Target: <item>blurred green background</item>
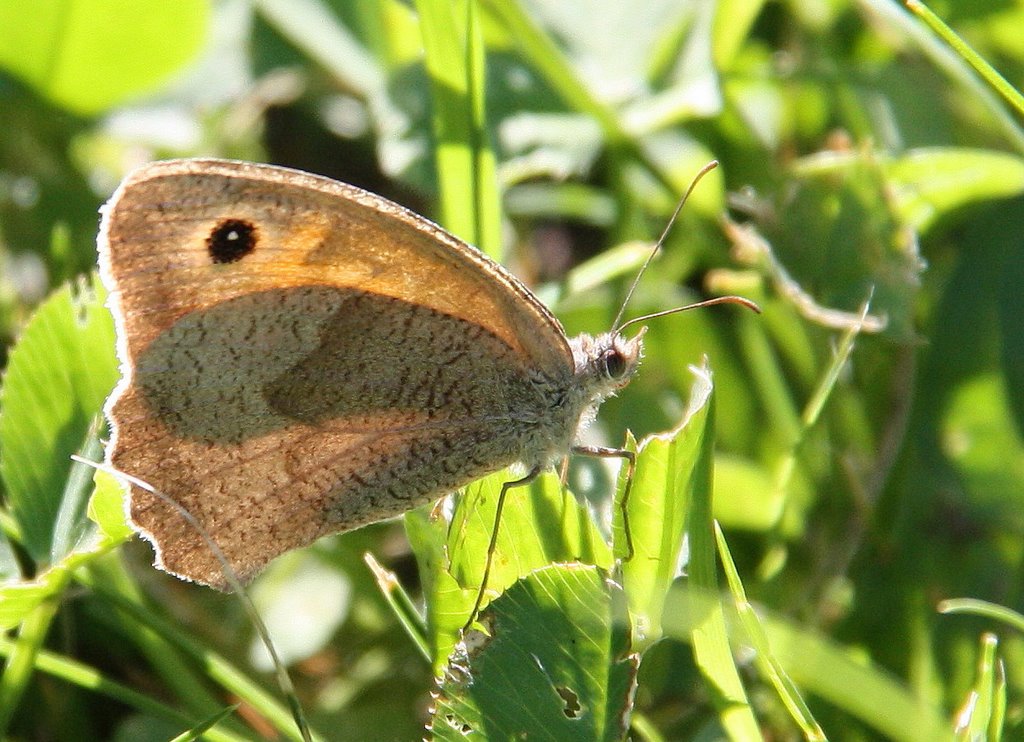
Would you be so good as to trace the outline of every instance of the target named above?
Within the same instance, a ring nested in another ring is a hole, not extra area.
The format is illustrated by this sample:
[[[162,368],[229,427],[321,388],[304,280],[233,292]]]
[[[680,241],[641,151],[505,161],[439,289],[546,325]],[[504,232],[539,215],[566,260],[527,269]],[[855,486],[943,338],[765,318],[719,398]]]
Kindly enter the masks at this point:
[[[951,723],[976,686],[983,632],[996,634],[1007,685],[1006,735],[1023,739],[1024,654],[1017,630],[991,618],[937,613],[943,599],[974,597],[1024,612],[1024,199],[1024,130],[1016,113],[898,3],[885,0],[637,0],[482,0],[476,5],[486,47],[486,130],[472,133],[491,150],[502,215],[498,244],[502,261],[538,291],[572,333],[608,329],[635,268],[633,240],[655,240],[696,170],[714,157],[721,167],[702,182],[627,311],[629,317],[717,294],[739,292],[763,304],[761,317],[722,307],[651,322],[642,374],[625,393],[605,405],[593,436],[609,445],[673,426],[685,405],[694,364],[706,355],[715,375],[717,414],[715,505],[751,601],[801,632],[826,637],[895,681]],[[179,0],[168,4],[115,0],[0,0],[0,358],[6,367],[28,318],[48,294],[94,269],[97,211],[128,170],[151,159],[204,155],[279,163],[327,175],[380,193],[459,230],[441,163],[452,142],[431,126],[442,103],[424,65],[419,3],[378,0]],[[418,739],[429,714],[431,670],[397,625],[361,557],[369,549],[416,594],[417,574],[400,524],[389,523],[334,538],[278,561],[254,588],[269,623],[296,642],[285,650],[305,705],[332,740]],[[10,410],[21,398],[11,371],[0,396],[0,473],[4,490],[2,572],[12,586],[45,570],[54,518],[40,527],[20,471],[44,454],[64,467],[45,491],[60,490],[80,434],[44,434]],[[39,671],[5,712],[11,739],[164,739],[177,732],[138,708]],[[152,646],[102,594],[81,588],[64,594],[45,645],[157,699],[173,697]],[[231,600],[152,571],[148,545],[133,543],[109,556],[156,610],[273,688],[245,617]],[[721,729],[686,645],[666,640],[644,657],[636,706],[663,739],[712,739]],[[1024,76],[1024,2],[935,2],[932,8],[1018,89]],[[812,425],[807,413],[843,335],[868,300],[869,325]],[[104,355],[72,359],[92,385],[73,415],[82,430],[116,378],[109,345]],[[760,678],[748,672],[749,695],[768,739],[796,739],[794,725]],[[877,739],[882,733],[811,693],[805,696],[831,739]],[[571,480],[581,492],[603,470],[578,468]],[[71,394],[58,385],[36,390],[42,399]],[[450,12],[461,23],[466,4],[455,2]]]

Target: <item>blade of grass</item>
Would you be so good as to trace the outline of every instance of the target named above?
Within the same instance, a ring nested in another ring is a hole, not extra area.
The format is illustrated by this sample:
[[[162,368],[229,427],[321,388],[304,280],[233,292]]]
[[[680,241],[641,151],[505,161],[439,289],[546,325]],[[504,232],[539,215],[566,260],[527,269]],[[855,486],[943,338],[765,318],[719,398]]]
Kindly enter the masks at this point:
[[[190,742],[194,740],[202,738],[205,734],[221,720],[225,718],[234,712],[238,708],[238,704],[226,708],[183,733],[171,739],[169,742]]]
[[[435,152],[440,199],[440,221],[450,230],[497,260],[501,253],[500,202],[497,187],[495,156],[487,137],[484,97],[484,49],[474,3],[468,2],[465,22],[458,22],[448,0],[417,0],[416,5],[419,15],[432,100],[432,126],[436,143]]]
[[[855,340],[864,329],[863,323],[868,316],[869,300],[862,305],[859,322],[853,322],[843,335],[832,360],[804,408],[796,432],[788,451],[780,463],[776,474],[775,495],[788,503],[792,501],[785,496],[790,487],[800,454],[809,432],[817,422],[855,346]],[[779,521],[780,524],[786,522],[787,516],[785,511]]]
[[[781,619],[770,616],[761,619],[775,656],[787,670],[790,676],[801,688],[859,718],[888,738],[909,742],[920,740],[948,740],[952,737],[943,711],[923,703],[900,682],[882,669],[859,658],[851,650]]]
[[[929,28],[941,38],[998,93],[1014,108],[1019,115],[1024,115],[1024,97],[996,70],[923,3],[918,0],[905,0],[908,9],[927,24]]]
[[[660,731],[654,723],[646,716],[638,712],[634,711],[631,715],[630,724],[630,734],[639,742],[666,742]]]
[[[859,5],[884,22],[889,24],[919,47],[925,56],[975,95],[982,106],[993,115],[1001,131],[1019,152],[1024,152],[1024,133],[1019,124],[1009,113],[995,94],[973,74],[963,59],[920,26],[911,15],[901,10],[899,4],[886,0],[859,0]]]
[[[786,670],[791,679],[806,693],[860,720],[879,732],[883,738],[908,742],[952,740],[952,732],[944,709],[924,701],[903,682],[853,648],[840,645],[831,639],[766,611],[759,618],[775,657]],[[722,605],[717,592],[707,593],[677,581],[669,595],[664,623],[666,634],[682,641],[688,641],[695,627],[713,610]],[[756,736],[742,738],[761,739]]]
[[[100,671],[70,658],[43,650],[38,653],[34,666],[36,670],[79,687],[115,700],[150,716],[186,727],[194,722],[189,716],[134,689],[104,677]],[[242,742],[247,738],[222,729],[211,729],[204,733],[210,742]],[[16,651],[16,643],[0,636],[0,656],[9,657]]]
[[[997,742],[1001,739],[1006,701],[1005,694],[1005,676],[1002,664],[997,654],[998,639],[994,634],[986,633],[981,638],[981,649],[978,660],[977,677],[962,706],[956,720],[956,739],[965,741],[982,740],[989,742]]]
[[[977,599],[960,598],[944,600],[938,604],[937,611],[944,614],[964,614],[981,616],[1003,622],[1020,632],[1024,632],[1024,615],[1003,606]]]
[[[427,661],[432,660],[427,638],[427,631],[423,617],[417,611],[413,602],[393,572],[384,568],[371,553],[367,552],[364,556],[364,561],[372,572],[383,596],[402,625],[407,634]]]
[[[38,655],[60,604],[58,596],[63,591],[59,590],[56,594],[41,603],[29,614],[19,627],[18,636],[8,656],[8,661],[0,678],[0,738],[6,739],[8,728],[19,706],[20,701],[34,673]],[[66,585],[67,577],[65,572],[61,583]]]
[[[710,603],[690,633],[695,659],[714,700],[721,724],[732,739],[760,739],[759,726],[751,708],[730,648],[722,603],[716,600]],[[712,452],[714,409],[714,394],[708,401],[709,408],[704,445],[699,446],[698,461],[694,467],[692,491],[686,521],[690,552],[688,568],[689,584],[696,590],[709,595],[717,595],[716,558],[713,530],[712,501]],[[709,375],[710,371],[705,368],[702,372]]]
[[[74,575],[81,582],[102,596],[131,619],[199,665],[210,679],[251,706],[287,738],[298,742],[303,739],[289,710],[245,674],[218,654],[198,644],[193,636],[149,610],[142,604],[140,596],[126,594],[123,589],[112,588],[107,580],[98,579],[83,570]],[[162,648],[162,656],[168,661],[180,662],[180,658]],[[209,717],[213,712],[207,710],[197,714],[204,718]],[[323,738],[313,732],[313,739]]]
[[[801,696],[799,691],[775,656],[759,619],[747,598],[739,575],[720,526],[716,521],[715,530],[718,552],[740,621],[756,653],[755,661],[761,673],[773,687],[794,721],[800,726],[807,740],[826,740],[825,734]]]

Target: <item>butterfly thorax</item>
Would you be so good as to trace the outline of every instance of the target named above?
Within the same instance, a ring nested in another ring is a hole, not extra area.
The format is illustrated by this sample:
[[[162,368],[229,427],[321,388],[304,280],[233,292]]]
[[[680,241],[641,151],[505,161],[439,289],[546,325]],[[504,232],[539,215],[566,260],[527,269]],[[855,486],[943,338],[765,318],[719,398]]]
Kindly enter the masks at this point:
[[[551,465],[563,458],[593,420],[601,403],[629,383],[636,372],[642,355],[642,332],[631,339],[613,332],[595,336],[581,334],[569,340],[574,362],[573,372],[558,380],[548,379],[544,385],[546,413],[537,419],[538,426],[530,443],[531,455],[524,463],[529,467]]]

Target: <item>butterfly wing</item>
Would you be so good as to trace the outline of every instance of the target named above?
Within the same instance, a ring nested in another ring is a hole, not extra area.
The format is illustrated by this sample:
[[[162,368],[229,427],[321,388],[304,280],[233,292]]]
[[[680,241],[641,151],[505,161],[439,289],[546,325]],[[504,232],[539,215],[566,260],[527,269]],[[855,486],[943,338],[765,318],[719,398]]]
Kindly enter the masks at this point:
[[[210,534],[243,579],[253,575],[275,556],[324,535],[390,517],[522,457],[527,450],[520,421],[539,415],[545,403],[536,393],[537,374],[556,379],[572,372],[572,358],[560,325],[515,278],[477,252],[431,223],[383,199],[329,180],[278,168],[210,160],[155,163],[131,175],[105,208],[99,250],[117,326],[124,379],[107,405],[112,428],[110,461],[180,504]],[[157,547],[159,564],[182,577],[223,587],[222,571],[199,534],[170,504],[136,486],[131,493],[131,520]]]

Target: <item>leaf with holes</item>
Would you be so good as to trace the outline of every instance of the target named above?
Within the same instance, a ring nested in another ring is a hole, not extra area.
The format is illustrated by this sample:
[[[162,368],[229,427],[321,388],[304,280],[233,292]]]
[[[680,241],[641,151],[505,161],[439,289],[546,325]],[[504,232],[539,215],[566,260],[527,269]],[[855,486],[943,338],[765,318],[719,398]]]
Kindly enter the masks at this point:
[[[469,642],[481,641],[467,651],[464,644],[459,647],[461,656],[451,660],[438,692],[432,724],[434,740],[463,740],[470,730],[480,735],[478,739],[583,740],[620,740],[626,732],[640,658],[631,652],[620,589],[608,580],[605,571],[589,565],[566,564],[547,566],[522,579],[489,605],[481,617],[492,636],[471,632]]]
[[[502,470],[468,486],[455,508],[448,528],[417,529],[415,538],[407,525],[421,568],[427,590],[431,593],[429,623],[436,671],[440,672],[474,604],[485,567],[488,548],[495,522],[495,507],[502,485],[517,478],[509,470]],[[612,563],[611,551],[586,508],[578,503],[572,493],[563,488],[554,472],[545,472],[527,486],[513,488],[508,492],[498,531],[486,598],[491,598],[534,570],[556,562],[578,562],[610,568]],[[421,518],[422,514],[409,514],[406,519]]]

